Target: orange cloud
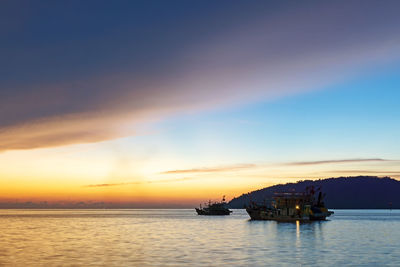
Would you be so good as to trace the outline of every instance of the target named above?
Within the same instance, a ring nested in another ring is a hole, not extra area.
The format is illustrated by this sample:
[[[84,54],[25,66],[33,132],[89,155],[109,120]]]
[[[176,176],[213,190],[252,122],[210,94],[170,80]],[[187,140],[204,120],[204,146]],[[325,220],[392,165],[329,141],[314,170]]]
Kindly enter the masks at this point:
[[[203,173],[224,172],[237,171],[242,170],[258,168],[276,166],[295,166],[318,165],[331,164],[352,163],[375,162],[391,162],[396,160],[391,160],[376,158],[372,158],[368,159],[343,159],[333,160],[313,161],[293,162],[270,164],[251,164],[245,163],[247,164],[238,164],[223,166],[209,167],[195,168],[191,169],[171,170],[160,173],[162,174],[174,174],[197,173]]]
[[[391,160],[376,158],[371,158],[369,159],[347,159],[333,160],[313,161],[295,162],[285,163],[284,165],[300,166],[303,165],[314,165],[329,164],[348,163],[370,162],[378,162],[391,161]]]
[[[173,174],[192,173],[200,173],[219,172],[226,172],[238,170],[243,169],[253,168],[257,166],[258,165],[252,164],[237,164],[235,165],[223,166],[207,168],[184,169],[182,170],[172,170],[163,172],[160,174]]]
[[[164,183],[175,182],[191,180],[194,178],[185,177],[185,178],[168,179],[160,180],[149,181],[141,182],[133,182],[115,183],[96,184],[90,185],[86,185],[83,187],[110,187],[127,185],[142,184],[162,183]]]

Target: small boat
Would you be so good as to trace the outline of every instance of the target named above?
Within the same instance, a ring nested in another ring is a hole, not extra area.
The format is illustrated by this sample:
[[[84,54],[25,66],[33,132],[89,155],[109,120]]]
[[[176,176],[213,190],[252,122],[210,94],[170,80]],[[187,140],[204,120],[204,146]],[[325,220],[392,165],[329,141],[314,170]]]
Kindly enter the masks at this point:
[[[198,215],[230,215],[230,214],[232,211],[227,208],[227,204],[225,201],[225,197],[224,195],[221,202],[216,202],[212,203],[211,201],[208,202],[205,207],[202,207],[201,203],[200,206],[200,207],[195,209]]]
[[[298,193],[296,192],[291,192],[275,193],[272,200],[269,205],[263,204],[259,204],[252,202],[248,207],[247,205],[246,210],[252,220],[264,220],[287,221],[319,221],[324,220],[335,212],[329,211],[325,206],[323,199],[325,195],[318,189],[319,192],[317,200],[314,196],[316,192],[313,186],[306,188],[305,192]]]

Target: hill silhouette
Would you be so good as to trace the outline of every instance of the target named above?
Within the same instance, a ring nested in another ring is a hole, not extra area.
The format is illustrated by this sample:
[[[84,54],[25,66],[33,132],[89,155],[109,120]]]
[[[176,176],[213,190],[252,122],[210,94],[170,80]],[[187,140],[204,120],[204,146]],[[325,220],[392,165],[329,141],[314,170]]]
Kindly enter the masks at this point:
[[[258,190],[244,194],[239,197],[232,199],[228,204],[230,208],[242,208],[251,201],[262,203],[272,197],[275,192],[291,192],[293,191],[300,192],[304,191],[307,186],[321,187],[322,192],[326,193],[325,202],[328,208],[335,209],[386,209],[391,208],[396,209],[400,209],[400,181],[387,177],[382,178],[374,176],[359,176],[355,177],[343,177],[314,180],[306,180],[295,183],[280,184]]]

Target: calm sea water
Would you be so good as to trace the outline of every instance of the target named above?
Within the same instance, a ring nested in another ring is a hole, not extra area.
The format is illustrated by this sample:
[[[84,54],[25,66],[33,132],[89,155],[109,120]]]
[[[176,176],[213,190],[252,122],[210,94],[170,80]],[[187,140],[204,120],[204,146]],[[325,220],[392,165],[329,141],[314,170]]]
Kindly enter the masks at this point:
[[[400,266],[400,210],[336,210],[330,221],[307,223],[279,223],[271,221],[249,221],[245,210],[235,210],[231,216],[214,217],[198,216],[194,210],[136,210],[0,210],[0,266],[189,266],[298,266],[321,265],[340,266],[344,265],[369,266]]]

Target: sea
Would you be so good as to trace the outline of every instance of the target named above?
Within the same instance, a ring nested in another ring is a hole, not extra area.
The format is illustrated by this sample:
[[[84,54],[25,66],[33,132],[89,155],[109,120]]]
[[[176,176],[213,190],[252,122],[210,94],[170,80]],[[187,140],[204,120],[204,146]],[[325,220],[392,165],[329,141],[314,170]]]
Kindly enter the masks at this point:
[[[196,266],[400,266],[400,210],[334,210],[335,214],[326,221],[306,223],[284,223],[272,221],[251,221],[244,210],[234,210],[230,216],[198,216],[193,209],[159,209],[89,210],[8,210],[0,210],[0,266]]]

